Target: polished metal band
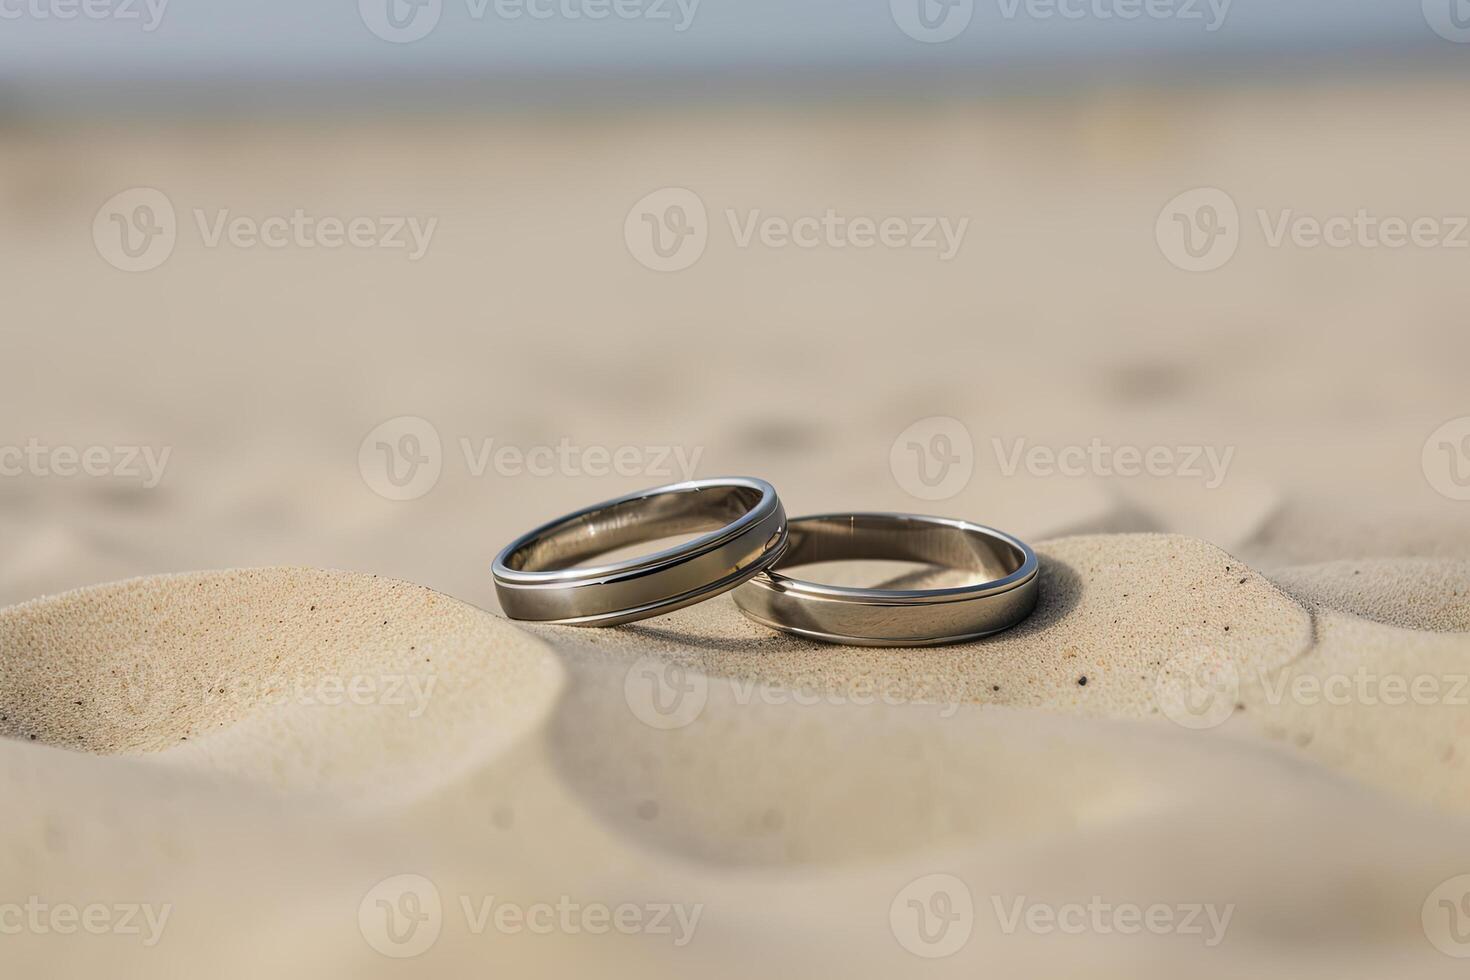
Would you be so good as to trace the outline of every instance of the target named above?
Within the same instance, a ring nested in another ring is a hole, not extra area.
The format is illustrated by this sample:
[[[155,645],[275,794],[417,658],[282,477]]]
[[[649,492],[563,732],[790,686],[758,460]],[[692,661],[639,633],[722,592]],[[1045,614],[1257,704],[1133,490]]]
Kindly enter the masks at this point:
[[[762,571],[781,555],[787,543],[786,515],[774,488],[765,481],[745,477],[684,482],[643,491],[580,510],[525,534],[506,547],[495,559],[493,571],[497,594],[505,614],[514,619],[584,626],[610,626],[660,615],[726,592]],[[697,532],[708,532],[676,546],[647,555],[608,564],[581,567],[579,563],[631,545]]]
[[[872,513],[820,515],[790,521],[790,543],[783,556],[764,574],[755,577],[734,592],[734,601],[746,616],[769,627],[811,639],[863,646],[924,646],[974,639],[1009,628],[1030,614],[1038,598],[1038,562],[1031,548],[1008,534],[964,521],[913,515]],[[980,573],[989,580],[973,586],[916,590],[861,589],[824,585],[787,577],[779,569],[812,563],[849,560],[879,560],[917,562]]]

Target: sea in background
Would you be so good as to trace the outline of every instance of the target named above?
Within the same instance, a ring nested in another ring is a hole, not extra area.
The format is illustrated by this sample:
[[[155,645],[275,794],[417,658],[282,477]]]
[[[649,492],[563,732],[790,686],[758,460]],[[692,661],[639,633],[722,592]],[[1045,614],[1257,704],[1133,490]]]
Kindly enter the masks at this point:
[[[0,6],[0,112],[22,116],[60,112],[131,114],[206,109],[288,114],[326,108],[416,112],[606,102],[637,106],[725,97],[771,101],[883,97],[937,99],[1133,83],[1191,86],[1318,73],[1365,74],[1391,68],[1463,65],[1469,60],[1470,11],[1465,0],[1391,4],[1334,0],[965,0],[894,0],[862,3],[701,0],[370,0],[308,5],[279,0],[193,4],[180,0],[93,0],[73,10],[70,0],[11,0]]]

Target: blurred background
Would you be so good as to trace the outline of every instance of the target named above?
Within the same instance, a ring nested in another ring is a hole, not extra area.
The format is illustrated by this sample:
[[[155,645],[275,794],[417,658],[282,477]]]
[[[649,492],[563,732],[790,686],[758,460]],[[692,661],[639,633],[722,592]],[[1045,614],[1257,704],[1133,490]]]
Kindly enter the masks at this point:
[[[1207,538],[1263,567],[1356,556],[1470,555],[1470,409],[1465,392],[1470,137],[1464,98],[1470,18],[1463,0],[1388,5],[1320,0],[896,0],[866,3],[682,0],[364,0],[332,4],[7,0],[0,7],[0,231],[9,316],[0,339],[0,603],[143,573],[282,563],[361,569],[413,580],[493,609],[487,569],[494,552],[523,527],[600,498],[689,476],[751,473],[774,481],[794,513],[855,508],[937,512],[987,521],[1032,539],[1079,531],[1175,530]]]
[[[367,926],[420,911],[400,876],[438,880],[452,926],[418,974],[637,975],[766,973],[939,971],[1102,976],[1459,976],[1470,948],[1465,707],[1302,703],[1235,683],[1218,738],[1163,721],[1179,655],[1238,651],[1305,677],[1464,675],[1465,563],[1470,557],[1470,102],[1470,0],[807,0],[254,0],[0,0],[0,606],[132,576],[254,565],[351,569],[419,583],[493,611],[492,556],[522,530],[600,499],[682,479],[746,473],[775,483],[790,513],[893,509],[981,520],[1038,545],[1047,596],[1028,624],[987,642],[921,651],[828,649],[755,630],[724,598],[627,631],[526,630],[399,586],[304,572],[150,582],[0,616],[1,778],[0,914],[24,901],[170,901],[180,915],[160,952],[50,933],[0,941],[25,976],[178,972],[253,977],[266,960],[311,976],[405,976]],[[559,893],[605,900],[708,896],[712,914],[685,958],[644,936],[479,937],[456,925],[456,893],[546,901]],[[1230,947],[1217,956],[1187,936],[998,937],[989,898],[1239,903]],[[442,688],[427,715],[220,702],[208,666],[237,677],[429,669]],[[792,677],[836,690],[876,678],[902,693],[897,705],[766,700]],[[963,956],[931,948],[928,911],[948,922],[973,885],[984,933]],[[691,677],[700,694],[687,730],[650,723],[639,697],[681,699]],[[1171,531],[1216,543],[1147,537],[1054,541],[1064,534]],[[937,676],[952,694],[941,725],[921,684]]]

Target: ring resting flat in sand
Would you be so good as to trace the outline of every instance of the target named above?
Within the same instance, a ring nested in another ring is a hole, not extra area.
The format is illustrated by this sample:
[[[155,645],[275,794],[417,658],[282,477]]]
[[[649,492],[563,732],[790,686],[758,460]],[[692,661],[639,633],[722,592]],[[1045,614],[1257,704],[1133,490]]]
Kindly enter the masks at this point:
[[[1034,552],[1023,542],[1000,531],[959,520],[913,515],[879,513],[819,515],[795,519],[790,522],[790,543],[782,556],[764,573],[753,578],[734,592],[735,603],[747,617],[778,630],[820,641],[865,646],[925,646],[969,640],[1005,630],[1030,615],[1038,599],[1038,564]],[[806,564],[850,560],[878,560],[916,562],[982,574],[987,581],[962,587],[909,590],[862,589],[824,585],[785,576],[779,569]]]
[[[761,572],[780,556],[787,544],[787,519],[775,489],[766,481],[739,477],[684,482],[643,491],[580,510],[522,535],[500,553],[492,566],[497,595],[506,614],[512,619],[585,626],[611,626],[664,614],[726,592]],[[674,547],[619,562],[587,566],[579,563],[634,545],[697,532],[706,532]]]

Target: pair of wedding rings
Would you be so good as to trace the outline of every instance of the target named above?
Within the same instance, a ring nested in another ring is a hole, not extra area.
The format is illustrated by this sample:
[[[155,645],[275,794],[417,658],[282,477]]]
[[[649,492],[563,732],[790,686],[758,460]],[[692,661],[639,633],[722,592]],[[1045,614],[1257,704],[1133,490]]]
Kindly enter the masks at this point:
[[[774,487],[758,478],[727,478],[685,482],[651,489],[586,508],[530,531],[507,546],[494,561],[493,574],[501,606],[512,619],[582,626],[611,626],[657,616],[735,589],[733,600],[746,616],[768,627],[815,640],[867,646],[922,646],[970,640],[1003,630],[1024,619],[1036,605],[1038,564],[1032,549],[1011,535],[961,520],[891,513],[829,514],[788,520]],[[909,590],[836,587],[789,577],[780,570],[805,564],[850,560],[903,561],[963,570],[980,581],[959,587]],[[674,547],[622,561],[588,565],[589,561],[623,548],[688,533],[699,535]]]

